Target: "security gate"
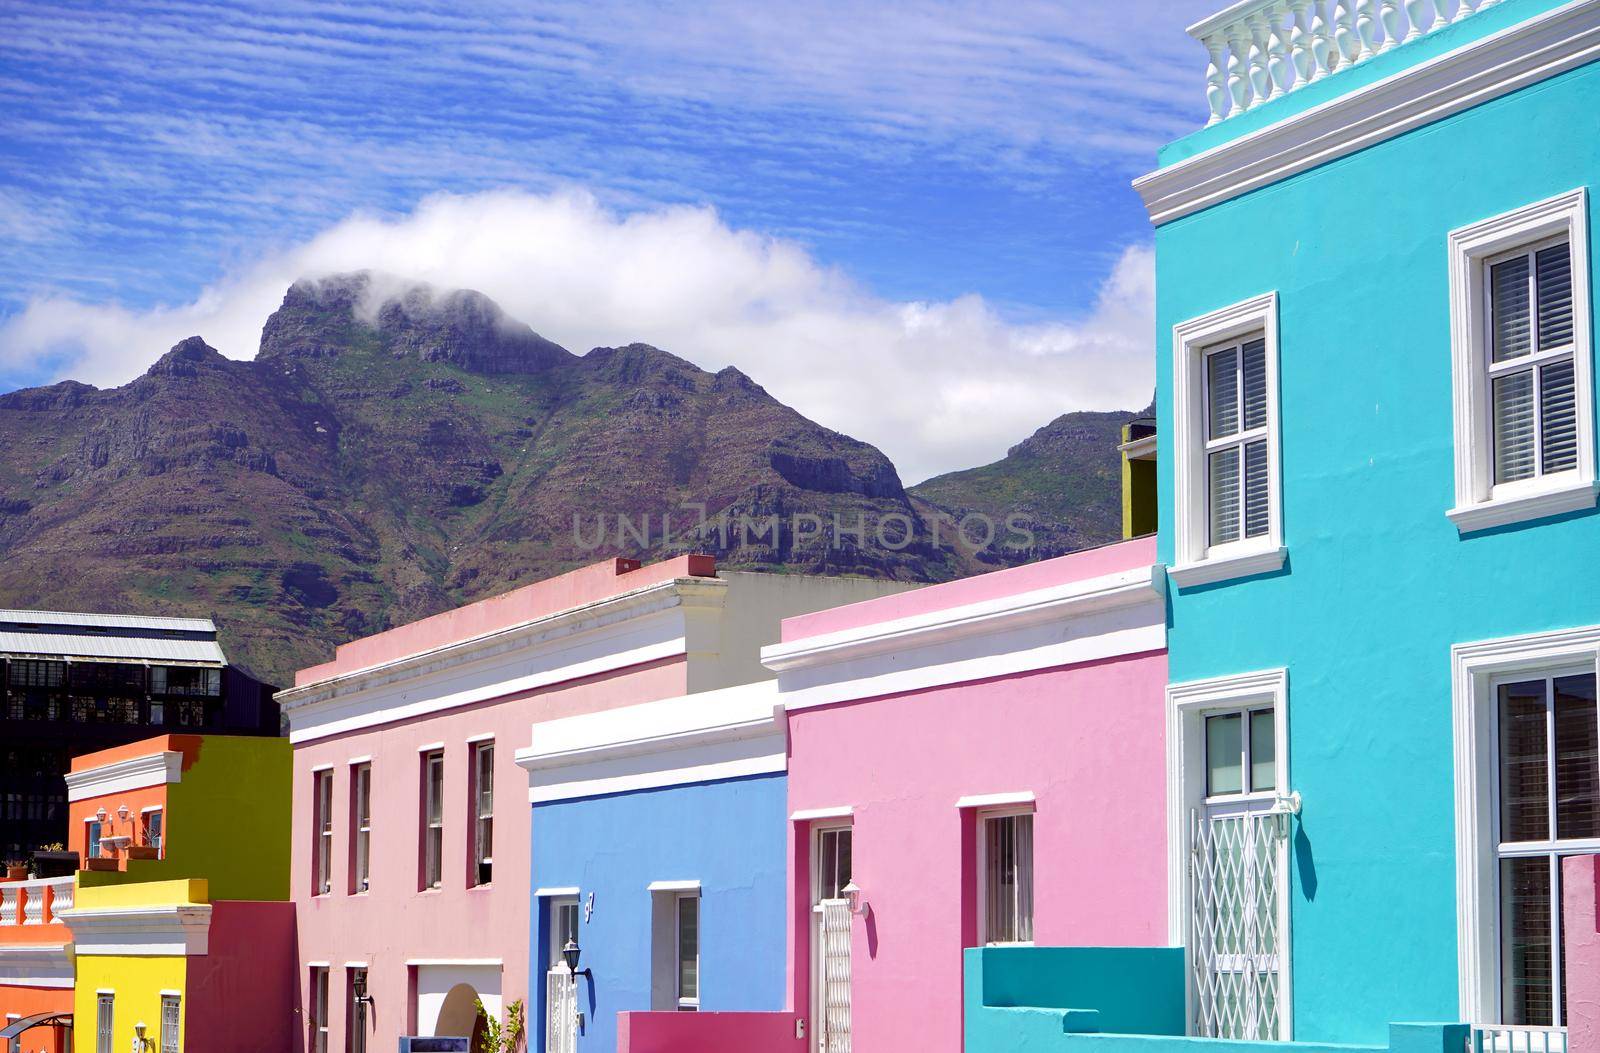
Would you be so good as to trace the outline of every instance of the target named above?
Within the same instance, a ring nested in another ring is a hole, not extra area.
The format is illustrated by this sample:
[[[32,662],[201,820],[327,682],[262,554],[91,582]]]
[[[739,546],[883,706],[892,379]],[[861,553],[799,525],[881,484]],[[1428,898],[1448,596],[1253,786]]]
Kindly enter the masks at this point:
[[[1280,918],[1284,900],[1283,827],[1278,814],[1270,814],[1255,802],[1240,802],[1194,810],[1191,819],[1191,957],[1195,995],[1195,1034],[1202,1037],[1277,1041],[1280,1037]]]
[[[575,1053],[578,1023],[575,978],[563,963],[548,971],[546,981],[546,1037],[545,1048],[548,1053]]]
[[[851,1053],[851,955],[852,917],[848,900],[830,899],[821,902],[822,981],[823,985],[821,1011],[822,1033],[819,1037],[819,1049],[824,1053]]]

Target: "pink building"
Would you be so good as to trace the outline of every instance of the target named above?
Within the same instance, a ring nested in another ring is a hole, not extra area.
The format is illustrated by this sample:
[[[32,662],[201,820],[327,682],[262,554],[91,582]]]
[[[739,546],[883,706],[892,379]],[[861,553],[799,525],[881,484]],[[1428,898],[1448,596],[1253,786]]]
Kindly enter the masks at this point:
[[[342,646],[332,662],[300,672],[294,688],[279,694],[294,750],[292,896],[298,910],[300,1050],[394,1049],[402,1035],[471,1036],[480,1025],[476,1002],[498,1017],[512,1001],[528,1002],[530,836],[526,778],[512,758],[544,721],[768,678],[758,658],[761,645],[777,639],[780,619],[906,588],[893,582],[718,573],[710,556],[685,556],[649,566],[618,558]]]
[[[790,964],[794,1002],[812,1049],[958,1051],[962,1043],[962,948],[988,944],[1157,945],[1167,942],[1164,686],[1166,682],[1164,573],[1156,563],[1153,537],[784,621],[781,643],[763,649],[765,665],[778,671],[790,738],[791,882]]]

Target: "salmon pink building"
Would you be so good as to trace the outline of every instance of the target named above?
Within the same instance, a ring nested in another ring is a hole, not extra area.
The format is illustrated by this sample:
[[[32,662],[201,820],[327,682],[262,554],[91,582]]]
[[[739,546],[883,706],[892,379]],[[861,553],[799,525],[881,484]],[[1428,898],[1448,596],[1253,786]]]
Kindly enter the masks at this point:
[[[1050,944],[1111,947],[1163,943],[1167,933],[1164,771],[1165,599],[1152,537],[786,620],[780,642],[763,650],[764,662],[778,673],[788,729],[789,963],[797,1049],[955,1053],[962,1045],[962,949],[989,945]]]
[[[539,986],[529,984],[530,852],[526,775],[516,765],[513,751],[539,741],[542,722],[770,678],[759,659],[760,645],[777,640],[781,619],[905,588],[890,582],[717,572],[711,557],[684,556],[648,566],[626,559],[611,560],[342,646],[332,662],[300,672],[293,688],[277,696],[289,723],[294,755],[292,895],[297,908],[300,1033],[297,1050],[394,1049],[402,1036],[472,1037],[485,1025],[478,1009],[502,1018],[517,1001],[535,1021]]]

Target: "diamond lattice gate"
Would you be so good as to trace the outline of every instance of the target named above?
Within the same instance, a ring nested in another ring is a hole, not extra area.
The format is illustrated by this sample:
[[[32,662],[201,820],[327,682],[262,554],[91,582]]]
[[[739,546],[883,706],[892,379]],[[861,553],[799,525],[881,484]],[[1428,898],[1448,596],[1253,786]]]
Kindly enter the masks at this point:
[[[822,1053],[851,1053],[851,919],[850,906],[848,900],[825,900],[821,903],[822,913],[821,933],[824,953],[822,966],[824,987],[822,1010],[824,1030],[819,1045]]]
[[[1283,882],[1281,828],[1278,815],[1237,807],[1226,810],[1196,810],[1191,817],[1191,954],[1195,991],[1195,1031],[1198,1036],[1235,1039],[1280,1039],[1280,935]]]
[[[546,979],[546,1053],[575,1053],[577,1033],[577,1012],[576,995],[577,987],[574,976],[563,965],[549,970]]]

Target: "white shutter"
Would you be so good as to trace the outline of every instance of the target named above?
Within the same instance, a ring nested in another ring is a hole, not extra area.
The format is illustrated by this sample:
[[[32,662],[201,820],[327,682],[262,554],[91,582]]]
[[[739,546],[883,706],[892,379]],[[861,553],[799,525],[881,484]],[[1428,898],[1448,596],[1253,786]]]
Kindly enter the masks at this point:
[[[1538,344],[1540,351],[1560,348],[1573,343],[1573,303],[1569,246],[1564,243],[1539,250],[1536,254]]]
[[[1494,378],[1492,386],[1494,428],[1494,467],[1496,484],[1531,478],[1535,472],[1534,449],[1535,435],[1532,369]]]
[[[1492,324],[1492,361],[1498,362],[1528,354],[1531,349],[1531,326],[1528,258],[1524,254],[1493,265],[1489,268]]]

